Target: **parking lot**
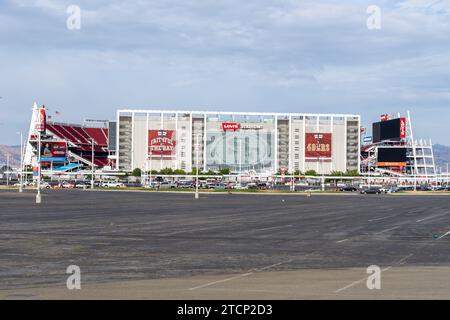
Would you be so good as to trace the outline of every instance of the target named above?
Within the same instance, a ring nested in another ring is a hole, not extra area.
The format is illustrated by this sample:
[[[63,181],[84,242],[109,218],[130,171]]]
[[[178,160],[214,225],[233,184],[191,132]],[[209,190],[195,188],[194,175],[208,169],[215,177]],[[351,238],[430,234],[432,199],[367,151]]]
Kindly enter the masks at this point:
[[[211,194],[201,194],[197,201],[192,194],[141,192],[63,190],[44,190],[42,205],[34,204],[34,192],[28,191],[20,194],[15,190],[0,190],[0,297],[12,298],[28,294],[32,297],[54,297],[51,293],[68,297],[65,287],[67,266],[75,264],[81,268],[83,286],[92,289],[105,288],[104,292],[94,290],[91,297],[119,297],[126,294],[128,285],[138,286],[147,283],[149,287],[138,290],[144,298],[177,298],[228,297],[231,292],[241,292],[237,288],[246,289],[247,297],[283,298],[334,297],[370,294],[369,290],[363,288],[366,267],[373,264],[388,269],[386,276],[396,291],[384,291],[388,298],[410,297],[413,288],[419,296],[433,293],[442,298],[450,298],[450,285],[439,277],[449,276],[450,213],[449,196],[373,195],[313,195]],[[294,290],[287,285],[302,279],[304,285]],[[81,290],[79,297],[91,291]],[[409,270],[410,279],[402,270]],[[49,291],[38,291],[46,287]]]

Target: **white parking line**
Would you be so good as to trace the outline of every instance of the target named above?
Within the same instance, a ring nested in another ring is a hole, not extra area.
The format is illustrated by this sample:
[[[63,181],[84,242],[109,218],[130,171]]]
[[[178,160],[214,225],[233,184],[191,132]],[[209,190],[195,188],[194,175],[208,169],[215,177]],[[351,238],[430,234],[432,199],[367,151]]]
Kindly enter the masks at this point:
[[[370,222],[382,220],[392,217],[396,216],[395,215],[391,215],[390,216],[380,217],[382,218],[371,219],[367,221]]]
[[[159,235],[160,236],[171,236],[176,235],[182,233],[190,233],[200,231],[211,230],[219,228],[221,226],[215,226],[213,227],[208,227],[193,229],[184,230],[176,231]]]
[[[410,254],[406,256],[397,262],[397,264],[401,265],[408,259],[412,256],[414,255],[412,254]]]
[[[198,286],[187,289],[191,291],[211,286],[217,284],[245,277],[249,276],[255,273],[259,272],[284,264],[291,262],[293,260],[289,260],[287,261],[281,262],[257,269],[251,269],[251,271],[243,274],[238,275],[228,278],[211,282]]]
[[[421,222],[431,219],[442,216],[440,215],[433,215],[435,216],[431,216],[421,219],[417,220],[416,222]]]
[[[358,284],[366,280],[365,276],[364,278],[361,279],[351,283],[350,284],[346,286],[336,290],[335,293],[338,293],[345,290]]]
[[[376,235],[380,234],[390,231],[394,230],[398,228],[400,228],[400,226],[397,226],[395,227],[383,230],[379,232],[378,232],[374,234],[378,234]]]
[[[286,227],[291,227],[292,225],[291,223],[290,225],[286,225],[278,226],[263,228],[257,229],[252,230],[254,231],[263,231],[275,229],[278,229]]]
[[[334,292],[337,293],[338,293],[354,286],[366,280],[367,278],[365,277],[353,282],[346,286],[338,289]],[[409,258],[414,254],[409,254],[401,259],[395,264],[400,265],[401,265]],[[383,272],[390,270],[393,266],[389,266],[382,269],[380,270]],[[450,234],[450,231],[449,232]]]
[[[344,240],[340,240],[335,243],[340,243],[348,241],[350,239],[342,239]]]
[[[221,283],[248,276],[252,274],[253,274],[253,272],[249,272],[249,273],[242,274],[232,277],[216,281],[204,284],[196,287],[191,288],[187,289],[191,291],[214,285],[220,283]]]
[[[439,240],[443,238],[449,234],[450,234],[450,231],[447,232],[436,239]]]

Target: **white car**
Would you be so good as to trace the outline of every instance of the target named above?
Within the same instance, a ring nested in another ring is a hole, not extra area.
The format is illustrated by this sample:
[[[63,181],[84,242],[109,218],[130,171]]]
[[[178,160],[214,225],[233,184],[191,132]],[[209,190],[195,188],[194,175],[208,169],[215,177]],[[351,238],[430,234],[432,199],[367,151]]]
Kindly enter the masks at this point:
[[[75,184],[70,182],[64,182],[62,185],[63,188],[68,188],[66,189],[74,188],[75,186]]]
[[[122,183],[118,182],[106,182],[101,185],[102,188],[121,188],[126,186]]]
[[[51,185],[47,182],[41,182],[41,188],[46,189],[50,189],[51,187]]]

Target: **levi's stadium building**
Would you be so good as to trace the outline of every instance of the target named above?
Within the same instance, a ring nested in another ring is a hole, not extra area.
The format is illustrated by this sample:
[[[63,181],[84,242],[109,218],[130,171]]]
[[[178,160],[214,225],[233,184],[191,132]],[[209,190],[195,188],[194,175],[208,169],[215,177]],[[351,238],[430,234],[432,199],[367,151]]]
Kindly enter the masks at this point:
[[[138,168],[145,170],[160,170],[165,168],[180,169],[190,173],[195,167],[205,172],[229,169],[231,173],[252,172],[260,174],[273,174],[279,172],[303,172],[314,170],[320,174],[328,174],[334,171],[360,171],[360,116],[343,114],[273,113],[241,112],[218,112],[121,109],[117,111],[117,120],[109,123],[109,151],[116,170],[129,171]]]

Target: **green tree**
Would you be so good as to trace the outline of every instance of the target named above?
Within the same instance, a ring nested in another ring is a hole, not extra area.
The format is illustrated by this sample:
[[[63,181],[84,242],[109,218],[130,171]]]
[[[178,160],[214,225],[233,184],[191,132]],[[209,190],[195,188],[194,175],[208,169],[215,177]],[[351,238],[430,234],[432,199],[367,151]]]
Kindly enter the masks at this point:
[[[183,170],[181,169],[177,169],[173,171],[173,174],[178,175],[184,175],[187,173]]]
[[[350,170],[346,172],[346,175],[349,176],[359,176],[358,170]]]
[[[341,171],[333,171],[329,174],[332,176],[344,176],[345,174]]]
[[[165,168],[159,171],[161,172],[158,173],[166,175],[170,175],[174,174],[174,172],[172,168]]]
[[[229,175],[230,173],[230,169],[228,168],[224,168],[222,169],[218,172],[222,175]]]
[[[316,176],[317,174],[318,173],[314,170],[309,170],[305,172],[305,175],[308,176]]]
[[[136,177],[140,177],[142,173],[142,172],[140,168],[135,168],[132,172],[132,176]]]

